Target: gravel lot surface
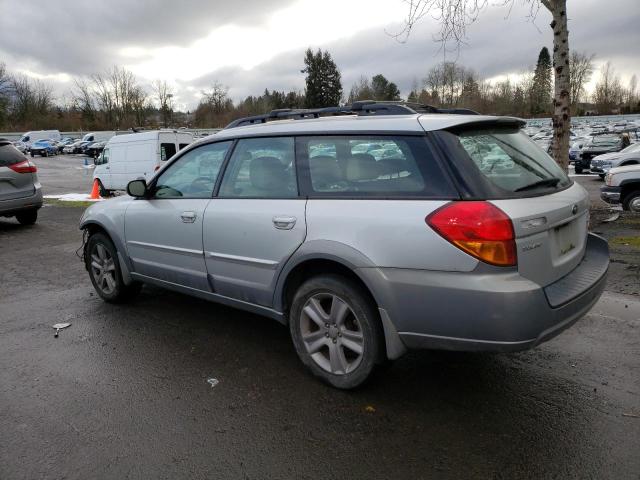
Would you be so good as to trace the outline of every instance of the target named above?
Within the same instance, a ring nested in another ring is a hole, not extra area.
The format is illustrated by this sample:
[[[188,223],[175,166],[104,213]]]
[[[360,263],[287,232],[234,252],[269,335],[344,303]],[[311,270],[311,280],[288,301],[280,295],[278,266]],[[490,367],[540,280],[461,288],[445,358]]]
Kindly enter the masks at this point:
[[[506,355],[412,352],[378,372],[364,388],[351,392],[336,391],[316,381],[304,371],[296,356],[286,328],[268,319],[155,288],[145,287],[136,303],[122,306],[107,305],[98,298],[75,252],[81,240],[77,225],[82,208],[45,205],[36,226],[21,227],[12,219],[0,219],[0,470],[0,479],[174,478],[344,478],[365,479],[408,478],[594,478],[639,479],[640,456],[640,297],[619,292],[639,293],[628,265],[638,265],[638,251],[622,244],[613,250],[614,263],[607,291],[592,312],[565,333],[532,351]],[[36,159],[46,194],[86,191],[91,179],[82,166],[82,157]],[[639,232],[632,227],[597,222],[596,228],[611,239]],[[55,339],[51,325],[66,321],[73,323]],[[591,190],[602,184],[591,177],[577,178]]]

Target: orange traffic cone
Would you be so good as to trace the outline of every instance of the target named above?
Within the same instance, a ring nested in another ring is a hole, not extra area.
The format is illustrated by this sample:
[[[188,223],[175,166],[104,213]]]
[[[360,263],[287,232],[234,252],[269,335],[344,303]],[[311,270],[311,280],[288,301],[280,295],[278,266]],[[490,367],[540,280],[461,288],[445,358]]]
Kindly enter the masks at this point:
[[[100,192],[99,183],[98,179],[94,179],[93,185],[89,198],[92,199],[100,199]]]

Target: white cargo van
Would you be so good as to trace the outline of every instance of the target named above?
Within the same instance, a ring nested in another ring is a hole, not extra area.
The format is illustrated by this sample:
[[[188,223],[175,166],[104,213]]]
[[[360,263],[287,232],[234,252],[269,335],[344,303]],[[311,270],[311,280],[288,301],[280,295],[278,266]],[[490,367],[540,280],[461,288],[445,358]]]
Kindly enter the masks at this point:
[[[94,179],[98,179],[100,183],[101,195],[108,195],[111,190],[125,190],[129,181],[141,178],[150,179],[156,171],[179,150],[193,142],[193,134],[186,132],[178,132],[171,130],[162,130],[115,136],[109,140],[100,156],[95,161]]]
[[[41,140],[54,140],[59,141],[61,138],[61,133],[57,130],[42,130],[38,131],[31,131],[24,133],[21,137],[19,141],[26,145],[27,149],[30,148],[31,144],[36,141]]]
[[[89,132],[84,135],[81,141],[94,142],[105,142],[109,140],[116,135],[116,131],[99,131],[97,132]]]

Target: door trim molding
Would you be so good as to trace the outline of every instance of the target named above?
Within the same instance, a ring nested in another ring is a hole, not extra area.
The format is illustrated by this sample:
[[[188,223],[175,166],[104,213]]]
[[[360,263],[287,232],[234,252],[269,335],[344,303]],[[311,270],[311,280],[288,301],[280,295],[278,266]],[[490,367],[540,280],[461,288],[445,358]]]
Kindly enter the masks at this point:
[[[194,256],[203,256],[204,252],[202,250],[198,250],[175,247],[150,243],[130,240],[131,241],[127,241],[127,245],[137,246],[151,249],[156,250],[174,252]]]
[[[206,257],[213,258],[225,261],[229,261],[233,262],[259,266],[274,269],[279,265],[280,262],[263,259],[251,257],[247,257],[220,253],[216,252],[206,251]]]

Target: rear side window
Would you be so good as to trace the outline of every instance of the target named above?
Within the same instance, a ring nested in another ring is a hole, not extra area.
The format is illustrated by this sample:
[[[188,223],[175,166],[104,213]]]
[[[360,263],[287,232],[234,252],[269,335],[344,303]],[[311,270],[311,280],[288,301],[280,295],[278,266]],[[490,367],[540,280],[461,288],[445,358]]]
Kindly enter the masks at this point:
[[[17,149],[10,143],[6,142],[0,142],[0,167],[7,167],[7,166],[19,163],[25,160],[25,156]]]
[[[293,198],[298,196],[295,173],[294,158],[294,140],[290,137],[283,137],[279,138],[261,138],[243,139],[239,141],[226,168],[220,189],[219,196],[229,198]]]
[[[161,161],[165,161],[171,158],[176,152],[176,148],[174,143],[161,143]]]
[[[188,143],[180,143],[179,146],[179,150],[181,150],[189,145]]]
[[[462,167],[467,170],[475,168],[485,183],[489,185],[494,197],[502,198],[517,197],[533,193],[545,194],[555,190],[563,189],[571,185],[571,181],[556,162],[522,132],[511,129],[480,129],[459,131],[455,134],[443,132],[447,141],[449,154],[455,157],[467,159],[470,168]]]
[[[428,146],[424,137],[400,136],[329,136],[325,137],[298,137],[297,154],[302,164],[309,167],[301,169],[305,172],[306,187],[312,195],[328,197],[361,196],[403,197],[408,196],[435,197],[449,197],[455,194]]]

